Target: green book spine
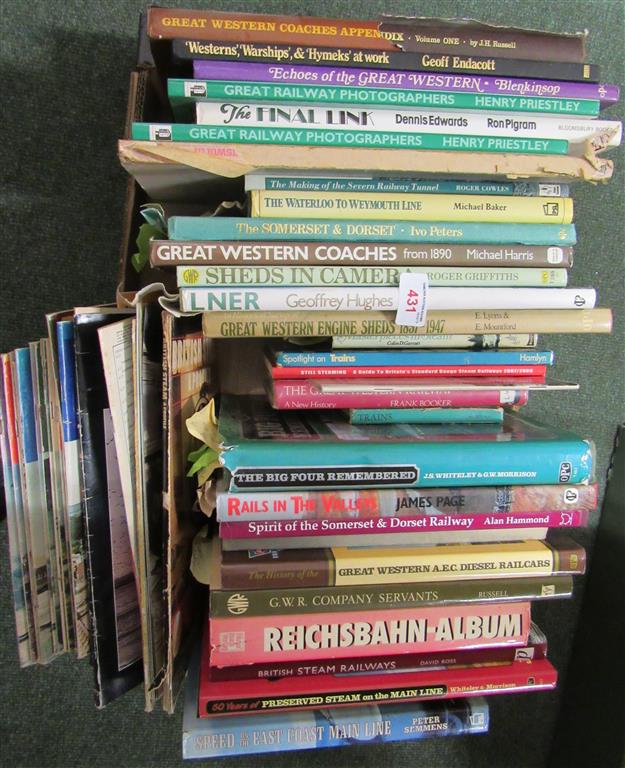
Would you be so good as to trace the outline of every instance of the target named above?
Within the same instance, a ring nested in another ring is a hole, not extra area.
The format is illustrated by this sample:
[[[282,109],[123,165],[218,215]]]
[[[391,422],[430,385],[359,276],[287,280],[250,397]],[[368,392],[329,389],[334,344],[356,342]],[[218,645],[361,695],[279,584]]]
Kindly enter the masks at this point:
[[[517,101],[507,96],[490,94],[485,98],[484,94],[362,87],[327,87],[316,85],[296,85],[275,83],[233,81],[168,79],[168,96],[175,114],[188,114],[196,101],[264,101],[351,105],[387,107],[405,107],[501,111],[518,111]],[[578,116],[595,117],[599,115],[600,105],[599,100],[525,97],[522,111],[551,114],[566,114]]]
[[[361,130],[267,127],[248,127],[184,124],[132,123],[131,139],[143,141],[158,141],[218,143],[273,144],[281,145],[390,148],[499,153],[567,155],[569,142],[564,140],[465,135],[459,134],[433,134],[365,131]]]
[[[496,579],[459,581],[397,585],[372,585],[317,587],[297,587],[281,589],[227,590],[217,589],[210,592],[210,614],[212,618],[226,618],[240,616],[262,616],[281,615],[291,612],[303,613],[336,612],[351,610],[389,610],[417,608],[427,605],[453,603],[561,598],[570,596],[572,592],[572,576],[560,576]]]
[[[285,218],[272,218],[254,219],[239,217],[172,216],[168,221],[169,240],[198,241],[271,241],[275,240],[351,242],[365,239],[370,242],[415,243],[469,243],[492,244],[517,243],[527,245],[574,245],[576,241],[575,224],[537,224],[450,222],[438,221],[422,222],[385,221],[348,219],[344,220],[314,219],[303,221]]]

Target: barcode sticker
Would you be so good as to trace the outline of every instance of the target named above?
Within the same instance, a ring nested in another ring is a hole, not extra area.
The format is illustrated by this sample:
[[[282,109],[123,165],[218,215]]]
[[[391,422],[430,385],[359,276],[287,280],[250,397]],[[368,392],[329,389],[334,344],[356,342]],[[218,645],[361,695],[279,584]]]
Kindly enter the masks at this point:
[[[425,325],[427,312],[428,278],[426,274],[418,273],[402,273],[400,277],[398,306],[395,323],[399,325],[418,327]]]

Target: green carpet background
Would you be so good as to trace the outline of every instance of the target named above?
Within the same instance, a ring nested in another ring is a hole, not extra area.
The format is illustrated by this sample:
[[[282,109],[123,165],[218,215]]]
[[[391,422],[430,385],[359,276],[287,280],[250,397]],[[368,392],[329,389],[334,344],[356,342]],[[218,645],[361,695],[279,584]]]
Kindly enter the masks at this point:
[[[2,257],[0,279],[0,350],[6,351],[45,334],[44,313],[64,308],[113,300],[126,177],[116,160],[116,142],[123,128],[128,74],[135,61],[137,16],[144,4],[136,0],[23,0],[5,0],[0,10],[2,19],[1,80],[3,112]],[[181,706],[174,716],[144,714],[142,692],[135,690],[99,713],[93,705],[91,667],[67,656],[44,668],[18,669],[7,560],[6,522],[0,523],[0,679],[1,683],[0,752],[2,765],[78,767],[181,766]],[[574,191],[578,239],[571,285],[599,289],[599,305],[614,308],[616,328],[611,336],[542,337],[541,346],[556,350],[554,378],[579,381],[582,391],[535,395],[527,412],[591,437],[597,446],[597,475],[602,491],[615,429],[625,419],[624,194],[625,157],[622,148],[609,154],[618,165],[613,180],[605,187],[578,186]],[[454,766],[524,768],[546,765],[559,709],[560,690],[555,692],[491,698],[491,732],[487,736],[444,739],[391,745],[293,753],[215,761],[211,764],[279,768],[312,766]],[[560,31],[589,30],[589,61],[600,65],[604,82],[624,84],[625,5],[619,0],[431,1],[416,3],[373,0],[226,2],[215,0],[210,5],[193,2],[171,4],[229,10],[372,18],[381,13],[474,17],[486,21]],[[585,586],[580,577],[573,600],[538,605],[534,614],[549,638],[549,654],[564,681]],[[619,617],[604,616],[591,652],[600,652],[602,636]],[[596,513],[589,530],[580,534],[579,541],[590,546],[598,518]],[[604,116],[623,119],[623,101]],[[604,708],[607,703],[585,700],[579,706]]]

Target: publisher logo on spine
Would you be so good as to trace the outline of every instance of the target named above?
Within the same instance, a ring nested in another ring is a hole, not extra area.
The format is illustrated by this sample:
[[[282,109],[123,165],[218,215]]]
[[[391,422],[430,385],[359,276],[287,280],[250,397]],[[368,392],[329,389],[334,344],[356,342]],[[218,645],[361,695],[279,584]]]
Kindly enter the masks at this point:
[[[182,276],[184,284],[189,285],[195,285],[199,280],[200,275],[198,270],[193,268],[190,268],[183,270]]]
[[[546,196],[557,197],[562,196],[562,189],[560,184],[538,184],[538,192],[539,196],[548,197]]]
[[[559,483],[567,483],[570,481],[572,473],[572,466],[570,462],[561,462],[559,470]]]
[[[560,207],[559,203],[554,202],[550,202],[543,205],[543,209],[545,216],[558,216],[559,214]]]
[[[172,138],[172,129],[171,125],[149,125],[149,135],[151,141],[170,141]]]
[[[247,612],[249,605],[249,599],[243,594],[238,593],[230,596],[227,601],[227,610],[234,615],[241,615]]]
[[[563,251],[560,247],[554,246],[556,247],[549,247],[547,250],[547,259],[550,264],[559,264],[563,262]]]
[[[577,489],[573,488],[568,488],[570,489],[566,489],[563,495],[564,502],[568,504],[576,504],[579,498],[579,493]]]
[[[190,98],[203,98],[207,96],[207,91],[206,84],[201,82],[188,82],[188,81],[184,83],[185,97]]]

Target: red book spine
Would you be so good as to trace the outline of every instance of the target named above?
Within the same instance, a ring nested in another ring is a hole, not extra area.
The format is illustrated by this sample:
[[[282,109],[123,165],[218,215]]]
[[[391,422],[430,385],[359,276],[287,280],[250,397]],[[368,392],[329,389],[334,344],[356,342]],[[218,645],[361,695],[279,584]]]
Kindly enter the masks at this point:
[[[414,609],[394,609],[386,612],[374,611],[305,614],[289,613],[289,615],[222,618],[210,618],[211,647],[210,666],[238,666],[243,660],[252,664],[272,661],[330,659],[372,656],[384,648],[394,652],[405,653],[447,651],[469,648],[508,645],[519,646],[527,644],[530,627],[530,602],[503,603],[488,602],[480,604],[441,606],[437,605]]]
[[[342,659],[320,659],[301,661],[277,661],[258,664],[244,664],[227,667],[209,666],[208,671],[209,678],[214,681],[257,679],[261,680],[326,674],[339,675],[367,674],[390,672],[425,670],[441,667],[447,668],[466,665],[489,664],[509,664],[518,660],[539,660],[547,657],[547,641],[542,633],[534,642],[531,635],[528,645],[518,647],[504,646],[440,652],[397,654],[387,654],[363,658],[353,657]]]
[[[251,713],[257,714],[281,711],[364,705],[386,702],[406,702],[427,699],[461,698],[470,696],[548,690],[554,689],[558,678],[556,671],[546,658],[533,661],[516,661],[507,665],[475,666],[391,673],[385,672],[352,676],[316,675],[305,678],[291,677],[274,680],[267,679],[212,681],[208,674],[208,659],[205,653],[201,663],[198,710],[201,717]]]
[[[513,515],[499,514],[424,514],[405,517],[397,516],[358,518],[348,518],[341,520],[323,519],[319,520],[302,518],[288,521],[281,520],[220,522],[220,539],[252,539],[262,546],[265,539],[302,537],[380,535],[380,544],[384,545],[384,536],[399,533],[416,533],[450,531],[470,531],[507,530],[525,528],[562,528],[581,527],[588,524],[588,510],[568,510],[564,512],[546,512]]]
[[[273,384],[273,407],[278,409],[359,408],[422,408],[479,407],[520,406],[526,404],[528,399],[528,391],[474,389],[470,390],[455,390],[437,389],[412,392],[321,392],[317,386],[309,381],[291,380],[275,380]]]
[[[384,366],[358,367],[354,366],[339,368],[334,366],[316,367],[295,367],[271,366],[271,378],[281,380],[286,379],[335,378],[339,377],[358,378],[392,378],[415,377],[433,378],[444,377],[516,377],[531,378],[539,382],[544,382],[546,374],[546,365],[507,366],[481,365],[477,366],[408,366],[396,367]]]

